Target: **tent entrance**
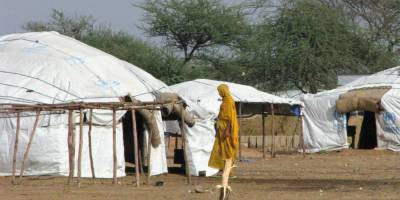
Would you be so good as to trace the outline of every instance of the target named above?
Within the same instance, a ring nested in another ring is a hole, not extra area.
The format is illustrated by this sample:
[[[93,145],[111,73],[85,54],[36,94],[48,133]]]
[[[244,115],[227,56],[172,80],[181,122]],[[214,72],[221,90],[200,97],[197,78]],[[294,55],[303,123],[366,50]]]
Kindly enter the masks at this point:
[[[126,172],[134,172],[134,168],[129,168],[133,166],[134,166],[135,161],[134,146],[133,135],[132,112],[128,111],[122,118],[123,131],[124,151],[124,156],[126,164]],[[145,141],[144,134],[145,130],[143,118],[141,116],[138,112],[135,112],[136,123],[138,135],[139,163],[140,166],[143,166],[144,160],[145,147],[144,145]]]
[[[377,147],[377,136],[376,132],[375,113],[367,111],[356,111],[358,112],[346,113],[347,123],[347,134],[349,143],[351,148],[356,149],[372,149]]]
[[[377,141],[376,126],[375,113],[379,112],[383,109],[380,104],[381,99],[384,94],[392,88],[389,85],[384,87],[380,87],[364,88],[352,90],[340,95],[338,100],[336,102],[336,111],[342,113],[346,113],[347,120],[347,129],[348,137],[352,137],[351,146],[353,148],[368,149],[372,149],[377,147]],[[350,115],[350,113],[355,113],[355,111],[364,111],[359,113],[364,113],[362,118],[358,115]]]

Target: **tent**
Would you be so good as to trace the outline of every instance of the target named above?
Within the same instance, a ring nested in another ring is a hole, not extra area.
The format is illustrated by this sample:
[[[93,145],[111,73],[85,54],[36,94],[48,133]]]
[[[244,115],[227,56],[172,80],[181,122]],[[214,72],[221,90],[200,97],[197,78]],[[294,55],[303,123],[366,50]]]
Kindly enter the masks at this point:
[[[369,135],[373,134],[371,140],[375,140],[375,147],[382,149],[388,149],[396,151],[400,151],[400,123],[398,119],[400,118],[400,78],[399,73],[400,67],[397,67],[385,70],[369,76],[363,77],[336,89],[315,94],[303,95],[302,100],[305,104],[303,124],[303,130],[305,147],[307,152],[316,152],[326,150],[335,150],[348,148],[347,135],[347,119],[346,114],[356,111],[365,111],[363,128],[367,131],[360,133]]]
[[[0,37],[0,104],[51,104],[75,102],[121,102],[120,98],[129,95],[140,101],[155,101],[155,94],[159,92],[169,92],[168,86],[141,69],[131,64],[71,38],[55,32],[33,32],[31,33],[13,34]],[[68,130],[67,113],[53,113],[49,112],[41,114],[25,169],[25,175],[68,175],[68,158],[67,135]],[[96,176],[100,178],[111,178],[113,173],[112,160],[112,112],[94,110],[93,115],[93,128],[92,132],[93,150],[93,156]],[[16,129],[16,118],[2,113],[0,119],[0,175],[10,175]],[[30,113],[22,113],[19,146],[17,154],[17,169],[20,168],[23,152],[28,141],[28,136],[33,126],[35,119]],[[167,167],[164,144],[163,143],[156,148],[152,147],[150,159],[151,175],[161,174],[167,172]],[[117,127],[117,176],[125,176],[125,170],[123,132],[121,120],[126,111],[117,111],[118,122]],[[82,171],[82,177],[91,177],[89,162],[87,135],[84,136]],[[160,113],[158,110],[155,114],[162,141],[164,132]],[[88,126],[84,124],[84,134],[88,133]],[[79,122],[78,116],[75,114],[75,122]],[[85,115],[89,114],[85,110]]]
[[[260,113],[261,105],[267,103],[281,105],[287,105],[290,107],[299,108],[302,102],[286,98],[275,96],[258,90],[253,87],[229,82],[201,79],[197,79],[195,80],[189,81],[170,86],[171,89],[185,99],[188,105],[189,112],[193,114],[196,120],[196,124],[191,128],[186,126],[185,130],[187,134],[188,146],[189,152],[188,159],[190,170],[192,174],[198,176],[200,172],[205,171],[207,176],[215,174],[217,170],[208,167],[208,162],[214,142],[215,133],[214,122],[218,115],[221,102],[221,98],[218,93],[217,88],[219,84],[227,84],[236,103],[244,104],[250,107],[259,106],[258,110]],[[248,109],[247,112],[254,112],[254,109]]]

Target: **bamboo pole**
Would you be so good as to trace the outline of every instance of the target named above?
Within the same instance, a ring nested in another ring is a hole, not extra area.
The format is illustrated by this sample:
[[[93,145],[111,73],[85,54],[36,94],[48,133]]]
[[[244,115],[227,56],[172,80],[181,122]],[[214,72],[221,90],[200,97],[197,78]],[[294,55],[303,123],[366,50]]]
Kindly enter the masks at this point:
[[[24,172],[25,163],[27,159],[29,152],[33,139],[35,133],[39,120],[40,114],[40,110],[39,110],[37,111],[36,112],[36,117],[32,131],[27,146],[26,150],[24,154],[23,160],[21,165],[21,169],[19,179],[19,183],[21,183],[23,174]]]
[[[84,110],[80,109],[79,118],[79,141],[78,158],[78,176],[77,178],[78,188],[80,188],[81,169],[82,161],[82,156],[83,138],[83,111]]]
[[[182,103],[180,111],[181,118],[180,121],[180,127],[182,136],[182,140],[184,153],[185,171],[187,178],[188,185],[189,184],[191,184],[191,174],[189,165],[187,156],[188,154],[188,147],[187,142],[186,133],[184,129],[184,114],[183,109],[184,107]]]
[[[73,139],[74,141],[73,132],[73,124],[74,126],[73,119],[73,110],[69,110],[68,117],[68,141],[69,159],[69,170],[68,185],[69,185],[73,182],[74,172],[74,167],[73,156],[74,152]]]
[[[135,177],[136,186],[139,187],[140,185],[140,178],[139,165],[139,161],[138,144],[138,137],[137,132],[136,121],[135,110],[131,110],[132,120],[133,139],[134,144],[134,148],[135,164]]]
[[[239,137],[239,147],[238,145],[239,151],[239,161],[243,160],[242,159],[242,153],[241,138],[241,122],[242,108],[242,104],[241,102],[237,103],[239,104],[239,119],[238,117],[239,131],[238,133]]]
[[[274,111],[274,106],[271,102],[270,106],[271,104],[271,111],[272,117],[271,121],[272,123],[271,127],[272,137],[271,154],[271,158],[272,156],[274,159],[275,155],[275,133],[274,116],[275,118]]]
[[[16,132],[14,148],[13,156],[12,173],[12,183],[15,184],[16,184],[15,178],[16,166],[16,159],[18,148],[19,139],[20,127],[20,114],[18,111],[17,116],[17,121]]]
[[[91,135],[92,131],[92,127],[93,113],[93,109],[90,109],[89,115],[90,113],[89,122],[88,138],[89,150],[90,165],[91,169],[92,177],[95,181],[96,175],[95,177],[94,164],[93,158],[92,145],[92,139]]]
[[[265,106],[263,103],[262,108],[261,116],[262,118],[262,144],[263,158],[265,158],[265,118],[264,114]]]
[[[113,184],[117,184],[117,161],[116,144],[116,111],[117,110],[113,109],[113,122],[112,120],[113,128],[113,146]]]

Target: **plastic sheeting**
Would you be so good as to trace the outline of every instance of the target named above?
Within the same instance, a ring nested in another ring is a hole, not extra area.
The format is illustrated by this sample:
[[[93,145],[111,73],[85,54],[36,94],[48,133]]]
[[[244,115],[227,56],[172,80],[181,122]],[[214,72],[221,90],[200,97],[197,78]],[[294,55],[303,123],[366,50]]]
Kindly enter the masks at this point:
[[[34,104],[41,103],[46,104],[76,102],[119,102],[121,97],[129,95],[140,101],[154,101],[156,92],[170,92],[168,86],[141,69],[133,65],[69,37],[53,32],[32,32],[34,33],[13,34],[0,37],[0,104],[13,103]],[[42,121],[33,142],[26,173],[30,175],[51,174],[64,174],[68,158],[65,149],[67,145],[66,136],[67,132],[65,128],[67,121],[65,117],[57,118],[52,117]],[[112,156],[111,149],[107,147],[112,140],[110,126],[113,119],[110,111],[93,110],[93,122],[96,126],[93,136],[97,144],[94,149],[94,157],[100,160],[95,160],[96,173],[97,177],[109,177]],[[5,131],[0,133],[0,174],[9,174],[10,157],[12,151],[15,131],[11,125],[15,119],[6,119],[0,118],[0,122]],[[151,174],[153,175],[167,172],[167,165],[162,145],[152,152],[151,161],[156,166],[152,168]],[[124,175],[123,149],[122,154],[119,153],[118,175]],[[21,128],[21,149],[26,141],[27,129]],[[82,173],[85,177],[89,172],[84,160]],[[120,138],[117,142],[118,149],[123,147],[123,143]],[[25,122],[27,127],[33,126],[33,121]],[[117,112],[118,120],[125,112]],[[120,136],[122,129],[118,127],[118,139]],[[160,127],[160,135],[163,135],[163,129]],[[77,115],[74,121],[78,121]]]
[[[279,104],[302,105],[301,101],[280,97],[273,95],[260,91],[253,87],[229,82],[219,81],[204,79],[196,79],[196,80],[184,82],[175,85],[169,86],[173,91],[186,98],[194,102],[200,106],[208,112],[218,114],[221,99],[216,88],[221,84],[227,84],[235,101],[235,102],[252,103],[266,103],[264,102]]]
[[[206,172],[206,176],[214,175],[219,170],[208,167],[208,163],[215,139],[215,131],[214,124],[219,112],[219,108],[221,103],[221,98],[218,93],[217,88],[219,84],[227,84],[235,101],[237,102],[250,103],[270,103],[296,105],[302,105],[302,102],[286,98],[279,97],[258,90],[250,86],[243,85],[227,82],[202,79],[196,79],[196,80],[185,82],[170,86],[172,90],[180,95],[188,104],[188,111],[194,115],[195,121],[195,125],[191,128],[184,126],[187,134],[187,143],[189,148],[188,157],[189,165],[192,175],[198,176],[200,171]]]
[[[68,136],[68,124],[62,124],[50,126],[39,126],[35,133],[27,161],[24,175],[56,175],[67,176],[69,171],[68,150],[67,138]],[[113,174],[112,145],[112,126],[92,126],[92,140],[94,167],[96,176],[100,178],[112,178]],[[2,130],[0,133],[0,164],[0,175],[11,175],[12,161],[14,149],[16,126],[16,118],[2,118],[0,121],[0,126]],[[24,154],[34,123],[35,117],[22,117],[16,163],[18,174]],[[83,128],[82,172],[82,177],[91,177],[90,164],[88,145],[88,127],[86,124]],[[125,176],[125,166],[123,145],[117,145],[117,177]],[[79,138],[79,125],[75,125],[75,137],[76,141],[75,154],[75,169],[77,169]],[[117,136],[116,144],[123,144],[122,129],[122,124],[119,123],[116,130]],[[67,113],[59,117],[67,118]],[[44,118],[42,119],[40,124],[43,124]],[[77,170],[75,170],[75,176],[77,176]]]
[[[333,90],[323,92],[313,95],[304,95],[301,100],[305,103],[303,126],[304,141],[307,152],[316,152],[324,150],[334,150],[348,148],[346,126],[346,118],[344,114],[339,114],[335,109],[335,103],[339,95],[355,89],[391,87],[392,88],[381,97],[380,104],[384,111],[376,113],[377,136],[378,148],[383,149],[388,149],[396,151],[400,151],[400,124],[398,119],[400,119],[400,78],[399,73],[400,67],[395,67],[354,81],[348,84]]]

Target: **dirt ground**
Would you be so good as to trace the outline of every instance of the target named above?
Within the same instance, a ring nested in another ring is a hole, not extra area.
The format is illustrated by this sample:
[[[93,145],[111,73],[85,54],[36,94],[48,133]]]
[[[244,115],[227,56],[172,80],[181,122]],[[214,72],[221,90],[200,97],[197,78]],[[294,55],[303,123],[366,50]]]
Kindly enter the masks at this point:
[[[238,167],[235,171],[236,178],[231,180],[232,193],[230,200],[245,199],[249,200],[262,199],[386,199],[400,199],[400,154],[388,151],[368,150],[350,150],[317,154],[309,154],[304,157],[298,153],[279,155],[272,159],[268,157],[264,159],[260,158],[261,154],[255,150],[248,149],[244,150],[245,162],[238,162]],[[151,177],[151,186],[143,185],[138,188],[133,185],[133,177],[129,176],[121,179],[119,185],[112,185],[110,179],[97,179],[95,184],[92,179],[84,179],[79,190],[76,185],[67,187],[65,177],[25,177],[22,185],[11,185],[11,177],[0,177],[0,199],[11,199],[15,200],[22,199],[148,199],[152,200],[165,199],[192,199],[196,200],[211,199],[218,199],[218,193],[213,187],[221,181],[216,178],[193,177],[193,185],[187,185],[185,177],[179,173]],[[162,181],[164,186],[155,186],[156,181]],[[202,189],[204,193],[195,193],[195,188]]]

